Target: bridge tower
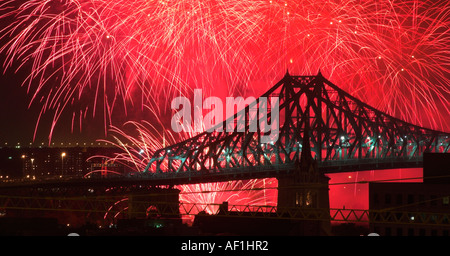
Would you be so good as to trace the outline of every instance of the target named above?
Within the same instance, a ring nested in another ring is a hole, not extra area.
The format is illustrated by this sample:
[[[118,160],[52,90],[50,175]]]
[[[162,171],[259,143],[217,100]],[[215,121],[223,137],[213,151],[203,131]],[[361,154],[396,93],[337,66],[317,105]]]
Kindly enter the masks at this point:
[[[329,188],[328,186],[329,178],[319,171],[317,160],[312,158],[310,143],[310,131],[309,122],[305,122],[305,128],[303,137],[302,150],[300,160],[295,163],[294,168],[289,175],[284,175],[277,177],[278,183],[278,200],[277,209],[284,211],[287,209],[294,211],[299,211],[312,212],[323,211],[327,213],[316,216],[329,216]],[[328,235],[331,233],[330,218],[322,218],[324,219],[301,221],[295,221],[291,232],[295,235]]]

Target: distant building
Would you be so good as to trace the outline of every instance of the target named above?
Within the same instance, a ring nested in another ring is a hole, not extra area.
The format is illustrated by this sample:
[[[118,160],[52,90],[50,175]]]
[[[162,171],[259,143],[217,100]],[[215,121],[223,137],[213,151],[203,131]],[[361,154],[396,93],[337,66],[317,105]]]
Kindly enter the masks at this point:
[[[385,220],[378,218],[376,223],[370,223],[370,230],[383,236],[448,236],[450,232],[450,225],[440,225],[435,222],[445,214],[450,214],[450,206],[449,202],[450,190],[450,184],[403,183],[371,183],[369,186],[369,210],[385,210]]]
[[[50,176],[83,176],[90,173],[93,175],[106,175],[105,170],[122,173],[126,173],[130,171],[125,169],[125,167],[116,163],[109,162],[105,161],[107,157],[114,157],[114,154],[119,152],[119,149],[114,147],[27,147],[17,148],[5,147],[0,149],[0,179],[5,179],[24,178],[35,179],[44,178]]]
[[[20,178],[23,176],[23,172],[24,164],[20,154],[19,154],[12,148],[4,148],[0,150],[0,179],[7,179]]]
[[[425,153],[424,160],[423,183],[369,183],[369,211],[377,212],[377,218],[372,220],[370,227],[371,232],[375,232],[383,236],[448,236],[450,233],[450,225],[442,225],[449,224],[450,208],[450,154]]]

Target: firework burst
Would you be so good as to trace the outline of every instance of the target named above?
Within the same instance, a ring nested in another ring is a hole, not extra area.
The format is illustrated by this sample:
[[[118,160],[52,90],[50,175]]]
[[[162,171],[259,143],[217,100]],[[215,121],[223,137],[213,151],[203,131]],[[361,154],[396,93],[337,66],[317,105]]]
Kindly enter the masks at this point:
[[[239,180],[235,181],[181,185],[176,186],[180,191],[180,202],[186,205],[193,204],[200,207],[190,211],[190,214],[197,214],[201,210],[209,214],[216,213],[220,203],[227,202],[232,205],[245,205],[276,206],[277,202],[277,180],[273,178],[265,179]],[[153,126],[148,123],[144,124],[134,122],[130,122],[125,125],[130,127],[139,135],[132,135],[117,127],[113,127],[111,131],[114,141],[101,140],[110,143],[122,149],[122,153],[117,153],[115,157],[110,157],[108,161],[113,161],[128,167],[131,172],[137,174],[143,171],[153,154],[155,150],[180,140],[181,133],[171,133],[170,131],[160,132]],[[183,215],[184,220],[188,222],[193,222],[193,215]],[[187,137],[193,136],[195,132],[183,134]],[[105,156],[99,156],[98,157],[105,158]],[[180,209],[183,214],[183,208]]]
[[[449,73],[450,57],[450,3],[446,1],[402,1],[308,0],[304,1],[248,0],[138,0],[122,1],[100,0],[11,0],[0,3],[0,21],[5,25],[0,32],[4,71],[30,70],[23,82],[32,96],[31,102],[41,106],[41,116],[49,112],[54,116],[49,138],[62,115],[70,112],[73,128],[75,121],[81,124],[88,114],[102,113],[106,130],[113,123],[112,116],[126,114],[147,108],[156,121],[129,120],[128,124],[137,128],[135,134],[113,127],[114,143],[124,151],[113,159],[137,171],[142,171],[155,149],[183,140],[186,136],[172,133],[164,128],[170,100],[179,95],[190,96],[194,88],[202,88],[205,96],[258,96],[282,77],[287,68],[293,74],[315,74],[320,70],[331,81],[362,100],[385,112],[413,123],[448,131],[450,107]],[[181,190],[193,192],[200,190],[214,191],[223,189],[261,185],[258,180],[245,183],[207,185],[216,187],[188,186]],[[222,196],[210,194],[208,199],[198,197],[194,200],[219,202],[238,198],[231,194]],[[193,201],[192,194],[182,195],[182,200]]]

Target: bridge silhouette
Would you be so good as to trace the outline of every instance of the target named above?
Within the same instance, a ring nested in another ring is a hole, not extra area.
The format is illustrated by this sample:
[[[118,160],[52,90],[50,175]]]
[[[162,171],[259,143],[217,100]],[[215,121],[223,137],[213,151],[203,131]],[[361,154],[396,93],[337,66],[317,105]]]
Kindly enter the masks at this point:
[[[262,102],[258,99],[216,127],[221,127],[223,131],[204,132],[179,143],[157,150],[149,162],[144,172],[154,179],[169,180],[177,180],[181,183],[191,183],[205,181],[219,181],[233,179],[245,179],[278,176],[289,172],[302,161],[302,152],[306,151],[316,160],[319,170],[324,173],[415,167],[422,167],[424,152],[443,153],[450,151],[450,133],[429,129],[408,123],[376,109],[349,94],[322,76],[320,72],[315,76],[291,76],[288,71],[285,76],[261,97],[279,97],[280,124],[278,141],[261,144],[261,138],[264,134],[259,128],[255,133],[250,130],[250,118],[259,118],[254,111],[263,103],[269,110],[268,101]],[[227,126],[234,123],[234,129],[231,133]],[[261,117],[258,123],[265,122]]]
[[[204,132],[181,142],[155,151],[144,171],[133,176],[95,179],[75,178],[48,180],[39,180],[2,184],[0,187],[41,186],[102,186],[106,183],[110,185],[171,185],[283,176],[291,174],[302,161],[302,155],[311,156],[315,161],[320,173],[327,173],[402,168],[423,167],[423,153],[450,153],[450,133],[430,129],[411,124],[380,111],[356,98],[326,79],[320,72],[314,76],[291,76],[288,71],[281,80],[260,97],[266,98],[277,97],[279,101],[279,134],[277,140],[262,144],[261,138],[264,134],[259,127],[255,132],[250,130],[250,120],[257,118],[259,124],[263,122],[272,122],[270,114],[261,118],[253,111],[261,107],[271,110],[269,101],[260,102],[259,98],[214,128],[221,127],[223,131]],[[232,124],[231,129],[226,126]]]
[[[135,175],[95,178],[65,177],[54,179],[23,180],[18,182],[1,182],[0,210],[32,210],[86,212],[119,214],[122,210],[112,212],[111,207],[128,197],[128,213],[130,217],[147,216],[149,209],[156,209],[161,216],[178,217],[182,215],[191,215],[213,206],[223,216],[238,217],[242,214],[259,218],[284,218],[309,222],[300,224],[300,230],[311,224],[322,233],[329,233],[329,221],[354,221],[387,222],[392,221],[409,223],[410,219],[397,216],[409,216],[407,212],[395,213],[374,210],[330,209],[327,173],[417,167],[422,167],[424,153],[448,153],[450,149],[450,133],[430,129],[411,124],[380,111],[354,97],[323,77],[320,72],[314,76],[292,76],[287,72],[283,78],[260,97],[275,98],[279,100],[279,132],[276,140],[263,141],[262,136],[270,134],[250,127],[252,120],[274,124],[270,114],[261,117],[255,109],[273,109],[268,101],[256,100],[226,120],[216,125],[224,131],[204,132],[181,142],[155,151],[146,168]],[[273,177],[278,179],[278,197],[277,206],[222,206],[197,202],[179,203],[179,190],[173,189],[172,185],[251,179]],[[449,214],[445,213],[440,218],[446,226]],[[163,189],[160,185],[170,185]],[[424,222],[432,219],[427,217]]]

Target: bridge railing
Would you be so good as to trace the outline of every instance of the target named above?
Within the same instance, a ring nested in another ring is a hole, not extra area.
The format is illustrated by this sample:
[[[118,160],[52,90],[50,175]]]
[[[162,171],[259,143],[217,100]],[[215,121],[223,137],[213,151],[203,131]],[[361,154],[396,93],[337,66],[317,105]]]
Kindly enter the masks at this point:
[[[267,173],[271,172],[276,174],[287,171],[293,170],[296,168],[294,163],[282,163],[284,164],[262,165],[245,167],[229,168],[222,168],[218,171],[202,170],[192,170],[185,172],[161,172],[153,173],[149,172],[141,174],[135,177],[154,179],[183,178],[191,178],[205,176],[205,175],[212,176],[230,176],[244,174],[251,174],[255,176],[259,174]],[[372,159],[353,159],[341,160],[323,161],[318,163],[318,167],[324,172],[332,169],[336,170],[349,172],[350,171],[357,171],[361,169],[367,170],[371,168],[375,169],[394,168],[401,164],[413,167],[420,167],[422,164],[422,158],[408,158],[388,157],[390,158]]]
[[[211,176],[230,176],[244,174],[249,174],[249,173],[257,175],[259,173],[265,173],[280,172],[284,171],[293,170],[295,164],[281,164],[277,165],[271,165],[251,166],[247,167],[227,168],[220,169],[220,171],[200,170],[193,170],[185,172],[150,172],[133,174],[133,176],[128,177],[137,178],[159,179],[178,178],[188,178],[201,177],[206,175]]]

